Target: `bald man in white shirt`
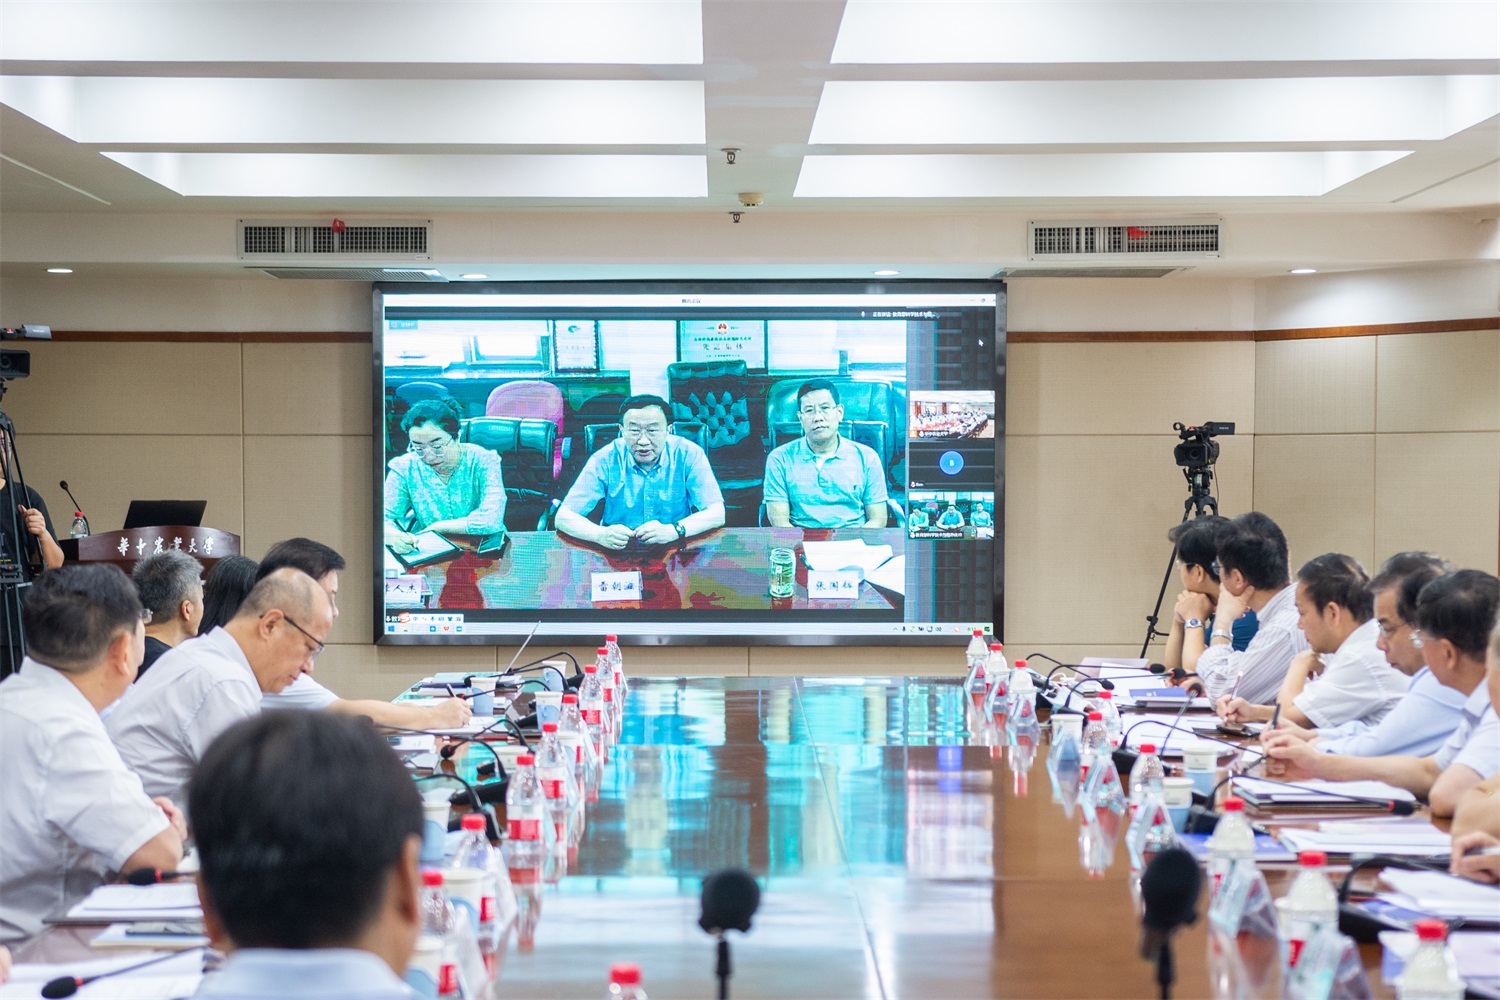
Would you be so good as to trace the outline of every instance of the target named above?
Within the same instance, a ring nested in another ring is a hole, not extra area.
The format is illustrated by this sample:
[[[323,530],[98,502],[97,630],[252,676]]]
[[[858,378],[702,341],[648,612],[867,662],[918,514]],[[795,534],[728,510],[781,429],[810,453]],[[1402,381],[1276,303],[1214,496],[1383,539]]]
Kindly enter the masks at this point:
[[[171,869],[178,865],[186,832],[181,813],[165,797],[153,801],[112,745],[98,714],[132,687],[144,651],[143,609],[128,578],[115,566],[69,566],[41,575],[29,590],[22,618],[30,649],[19,672],[0,685],[0,758],[7,768],[0,792],[0,941],[12,946],[41,931],[43,918],[68,906],[117,873],[140,867]]]

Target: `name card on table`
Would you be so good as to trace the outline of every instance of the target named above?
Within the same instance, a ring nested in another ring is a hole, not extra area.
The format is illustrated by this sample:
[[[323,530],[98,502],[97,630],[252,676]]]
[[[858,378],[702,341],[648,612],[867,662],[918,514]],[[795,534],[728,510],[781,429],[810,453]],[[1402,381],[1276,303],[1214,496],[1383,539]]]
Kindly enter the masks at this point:
[[[638,601],[642,599],[642,577],[639,571],[625,572],[591,573],[591,599],[593,603],[629,601]]]
[[[852,600],[857,599],[861,580],[858,570],[819,571],[810,569],[808,573],[807,590],[809,599],[836,600]]]

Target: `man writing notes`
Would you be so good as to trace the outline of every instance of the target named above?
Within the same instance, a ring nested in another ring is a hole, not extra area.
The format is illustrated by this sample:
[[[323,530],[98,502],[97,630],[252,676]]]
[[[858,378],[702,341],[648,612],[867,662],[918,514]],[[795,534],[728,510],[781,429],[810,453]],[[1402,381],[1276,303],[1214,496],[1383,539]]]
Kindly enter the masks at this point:
[[[776,527],[845,528],[883,528],[887,521],[887,497],[884,468],[875,450],[841,436],[838,430],[845,414],[834,383],[820,378],[806,383],[798,389],[798,418],[805,435],[773,450],[766,459],[763,493],[767,520]]]
[[[384,542],[397,554],[415,551],[418,542],[412,533],[426,531],[467,535],[491,535],[503,530],[506,501],[499,455],[490,449],[459,441],[462,414],[456,402],[446,398],[420,401],[412,406],[400,424],[410,440],[407,453],[391,459],[384,486]]]
[[[620,436],[591,455],[557,512],[556,527],[565,534],[615,551],[634,541],[645,545],[665,545],[723,526],[725,510],[722,494],[703,450],[695,443],[668,433],[668,403],[652,394],[627,397],[620,409]],[[602,520],[596,524],[587,516],[603,500]]]
[[[1310,561],[1298,571],[1295,598],[1300,627],[1311,649],[1294,658],[1285,676],[1277,700],[1281,717],[1298,726],[1333,727],[1353,720],[1374,724],[1388,713],[1407,688],[1407,678],[1388,663],[1377,643],[1380,631],[1373,617],[1373,600],[1365,571],[1351,556],[1331,552]],[[1224,695],[1217,706],[1220,715],[1230,722],[1267,721],[1274,717],[1275,707],[1249,703],[1245,698]]]
[[[330,600],[314,580],[299,570],[283,567],[257,583],[228,625],[187,641],[162,656],[146,677],[133,687],[110,714],[105,726],[125,762],[140,776],[150,795],[164,795],[181,805],[191,770],[213,739],[238,720],[260,713],[263,694],[284,690],[303,672],[310,672],[333,624]]]
[[[17,674],[0,683],[0,758],[7,768],[0,794],[0,943],[13,945],[41,931],[43,917],[76,901],[116,872],[142,867],[173,869],[180,862],[186,830],[180,812],[166,799],[151,800],[111,743],[98,714],[130,689],[143,653],[143,609],[128,578],[112,565],[70,566],[41,575],[29,590],[22,614],[30,651]]]

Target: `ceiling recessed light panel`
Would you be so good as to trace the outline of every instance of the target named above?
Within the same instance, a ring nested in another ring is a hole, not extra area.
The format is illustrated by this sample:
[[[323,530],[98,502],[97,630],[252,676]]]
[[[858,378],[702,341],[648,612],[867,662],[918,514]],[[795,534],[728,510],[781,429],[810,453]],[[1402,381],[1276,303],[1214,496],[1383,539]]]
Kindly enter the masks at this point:
[[[809,140],[813,144],[1049,144],[1399,142],[1441,139],[1500,114],[1500,76],[1419,76],[1206,80],[876,82],[832,81],[825,84]]]
[[[46,269],[47,273],[56,274],[72,274],[74,269],[63,267],[51,267]]]
[[[538,80],[372,80],[228,78],[183,80],[178,78],[0,76],[0,101],[75,141],[94,144],[493,144],[622,144],[645,145],[700,144],[705,142],[704,90],[702,81]]]
[[[1120,2],[1026,0],[847,0],[832,57],[832,63],[903,64],[1314,62],[1365,60],[1472,60],[1500,58],[1500,4],[1446,0],[1265,0],[1261,2]]]
[[[1213,152],[986,155],[949,154],[805,156],[795,192],[796,197],[841,198],[942,198],[1317,197],[1408,154],[1404,151],[1345,151],[1337,152]]]
[[[184,196],[366,198],[699,198],[707,196],[707,158],[700,155],[479,155],[244,153],[108,152],[104,155]]]
[[[5,31],[0,36],[0,60],[96,62],[382,64],[702,64],[702,12],[700,0],[423,0],[419,3],[343,0],[339,2],[209,0],[76,0],[7,0],[4,6]]]

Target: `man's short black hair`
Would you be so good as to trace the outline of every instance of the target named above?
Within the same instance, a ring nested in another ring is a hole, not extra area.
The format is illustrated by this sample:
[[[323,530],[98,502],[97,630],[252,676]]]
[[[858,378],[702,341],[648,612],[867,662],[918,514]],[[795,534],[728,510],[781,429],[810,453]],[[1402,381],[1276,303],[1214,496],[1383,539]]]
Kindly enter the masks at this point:
[[[318,581],[331,572],[344,570],[347,564],[344,558],[334,549],[322,543],[303,537],[295,537],[274,544],[261,559],[256,575],[257,582],[277,569],[289,567],[298,569]]]
[[[1280,553],[1282,561],[1289,566],[1289,546],[1285,534],[1276,522],[1270,516],[1258,511],[1249,511],[1232,519],[1231,524],[1270,539],[1276,546]]]
[[[421,400],[411,406],[401,421],[401,431],[408,433],[414,428],[430,423],[435,424],[455,439],[460,436],[462,413],[458,403],[448,396],[434,399]]]
[[[414,782],[368,719],[323,712],[270,711],[234,725],[212,743],[197,766],[188,786],[188,807],[199,852],[203,890],[229,936],[238,947],[304,949],[350,945],[377,918],[387,891],[389,874],[401,860],[409,838],[423,834],[422,805]]]
[[[41,574],[27,590],[21,618],[30,657],[69,674],[89,671],[122,632],[133,632],[141,620],[142,606],[132,582],[120,568],[109,564],[69,565]]]
[[[803,397],[817,391],[826,391],[830,393],[835,404],[840,404],[840,397],[836,384],[828,379],[814,379],[802,384],[798,389],[797,396],[799,411]]]
[[[1217,565],[1217,550],[1218,540],[1229,523],[1227,519],[1214,515],[1180,523],[1168,532],[1168,539],[1175,544],[1177,557],[1185,566],[1199,566],[1216,582],[1220,580]]]
[[[623,424],[624,418],[628,412],[654,406],[660,409],[664,417],[670,425],[672,421],[672,408],[665,400],[658,396],[650,394],[639,394],[628,397],[622,402],[619,412],[619,421]]]
[[[1239,571],[1249,584],[1259,590],[1269,590],[1285,586],[1290,582],[1286,550],[1267,534],[1244,527],[1235,519],[1219,538],[1217,551],[1221,577],[1232,571]]]
[[[1462,653],[1480,660],[1484,660],[1490,632],[1495,627],[1497,612],[1500,607],[1500,578],[1478,570],[1464,569],[1442,575],[1425,585],[1418,596],[1416,622],[1421,631],[1433,639],[1447,639]]]
[[[245,598],[253,588],[257,580],[258,564],[254,559],[241,555],[230,555],[219,560],[209,571],[204,580],[204,612],[199,628],[199,634],[205,634],[214,628],[225,625],[234,618]]]
[[[143,606],[152,612],[154,621],[162,622],[176,617],[182,602],[193,597],[202,585],[202,565],[191,556],[177,549],[168,549],[141,559],[132,570],[131,577]]]
[[[1421,590],[1428,582],[1450,571],[1452,567],[1447,561],[1431,553],[1416,551],[1399,552],[1388,558],[1369,585],[1373,595],[1395,587],[1396,611],[1404,623],[1415,622],[1417,598]]]
[[[1357,622],[1364,623],[1373,616],[1373,595],[1366,572],[1358,561],[1347,555],[1339,553],[1327,553],[1307,562],[1298,570],[1297,578],[1304,588],[1307,598],[1320,614],[1331,603],[1346,608]]]

